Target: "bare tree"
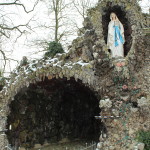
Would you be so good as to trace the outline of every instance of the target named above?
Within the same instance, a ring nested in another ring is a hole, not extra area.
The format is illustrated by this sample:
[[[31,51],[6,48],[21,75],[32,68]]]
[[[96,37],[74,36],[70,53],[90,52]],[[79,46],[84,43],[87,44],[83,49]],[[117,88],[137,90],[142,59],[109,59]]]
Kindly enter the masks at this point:
[[[60,42],[64,36],[68,35],[71,32],[68,29],[68,16],[66,12],[67,12],[66,9],[70,6],[70,2],[69,4],[66,0],[53,0],[49,1],[49,9],[50,15],[54,15],[54,19],[53,19],[55,23],[53,27],[55,38],[54,36],[54,41],[56,42]]]
[[[65,38],[69,33],[70,35],[70,24],[68,16],[69,16],[68,13],[69,12],[68,9],[71,5],[70,5],[71,3],[67,0],[42,0],[42,2],[44,2],[47,8],[47,11],[45,10],[42,11],[46,11],[48,15],[47,19],[43,20],[39,22],[37,20],[37,28],[42,30],[46,30],[49,34],[49,38],[46,42],[45,40],[47,39],[40,39],[36,38],[35,40],[37,43],[35,44],[39,44],[41,40],[41,42],[46,44],[49,41],[62,42],[63,38]]]
[[[23,8],[24,12],[29,13],[33,11],[34,11],[35,7],[38,3],[39,0],[36,1],[32,9],[31,10],[27,10],[24,4],[21,3],[20,0],[15,0],[11,2],[6,2],[0,3],[0,19],[1,17],[0,30],[1,36],[4,36],[8,38],[10,37],[11,30],[12,31],[16,30],[17,31],[21,34],[25,32],[21,30],[21,27],[25,27],[29,28],[29,22],[28,22],[25,24],[14,25],[12,18],[9,17],[9,14],[6,14],[5,11],[1,10],[5,8],[4,7],[12,6],[16,6],[21,7]]]
[[[82,16],[83,19],[85,19],[87,15],[87,10],[93,6],[93,4],[96,4],[98,0],[92,0],[94,1],[88,0],[72,0],[72,2],[73,4],[80,16]]]
[[[14,36],[16,36],[16,40],[25,33],[28,31],[26,30],[31,30],[31,28],[29,24],[31,20],[30,18],[27,23],[23,24],[16,24],[14,20],[15,16],[18,15],[19,15],[19,11],[18,14],[12,10],[14,9],[12,8],[16,8],[14,10],[20,8],[20,9],[22,8],[24,12],[28,14],[29,13],[33,11],[34,11],[35,8],[39,1],[40,0],[35,0],[35,2],[31,10],[28,10],[25,5],[24,3],[23,3],[19,0],[11,0],[9,1],[5,0],[1,0],[0,5],[0,36],[1,42],[4,46],[3,42],[7,40],[7,39],[11,39]],[[7,61],[14,60],[10,57],[7,57],[6,52],[1,46],[0,49],[0,55],[2,56],[0,61],[2,62],[3,60],[3,68],[0,69],[5,70],[6,65]],[[9,11],[5,11],[8,10],[9,8]]]
[[[43,21],[37,20],[37,28],[44,32],[45,34],[45,36],[44,37],[40,36],[38,37],[36,36],[30,43],[30,47],[34,47],[33,48],[37,47],[38,51],[32,53],[32,55],[38,54],[39,53],[43,54],[44,50],[45,52],[47,48],[49,44],[49,43],[54,41],[63,45],[63,48],[67,48],[67,47],[70,43],[72,41],[70,37],[74,34],[74,28],[73,23],[71,20],[71,14],[70,14],[72,7],[72,2],[67,0],[43,0],[42,3],[43,1],[46,5],[47,11],[46,10],[42,10],[49,16],[46,16],[46,19],[41,20]]]
[[[82,16],[81,23],[86,16],[86,10],[96,3],[89,0],[81,0],[83,1],[77,0],[42,0],[46,3],[49,13],[49,23],[48,25],[45,23],[41,25],[40,26],[45,29],[49,29],[49,31],[53,36],[50,37],[49,41],[61,42],[64,44],[65,41],[68,41],[70,35],[75,35],[75,34],[79,28],[78,25],[79,18],[81,18]],[[36,44],[39,44],[40,42],[40,40],[36,39]],[[41,40],[42,43],[47,44],[45,43],[48,43],[43,40]],[[98,0],[94,0],[96,1]]]

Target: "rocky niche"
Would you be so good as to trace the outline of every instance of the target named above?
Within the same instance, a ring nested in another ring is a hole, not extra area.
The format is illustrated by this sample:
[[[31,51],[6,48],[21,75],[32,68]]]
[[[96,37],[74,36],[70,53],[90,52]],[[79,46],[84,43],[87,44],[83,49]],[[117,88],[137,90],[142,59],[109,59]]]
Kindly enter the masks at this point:
[[[86,140],[94,140],[98,141],[100,133],[101,127],[100,128],[101,123],[99,121],[95,120],[94,116],[99,114],[100,110],[98,106],[99,102],[94,92],[87,87],[83,85],[81,81],[76,81],[72,77],[69,81],[65,78],[61,79],[53,79],[49,80],[46,77],[44,80],[35,84],[30,84],[28,88],[23,88],[14,98],[10,105],[10,113],[8,117],[7,124],[7,128],[9,129],[7,133],[8,140],[10,144],[18,149],[19,146],[22,146],[26,148],[31,148],[37,143],[44,144],[45,141],[49,143],[54,142],[58,142],[64,138],[68,138],[71,140],[79,139]]]
[[[131,36],[132,32],[131,25],[127,17],[126,12],[123,7],[122,7],[118,5],[112,6],[112,4],[113,3],[109,2],[107,3],[107,7],[103,8],[102,24],[103,28],[103,33],[105,42],[107,43],[108,26],[110,20],[110,16],[111,12],[114,12],[117,16],[123,25],[124,27],[125,42],[124,47],[124,54],[126,57],[131,47],[132,43],[132,38]]]

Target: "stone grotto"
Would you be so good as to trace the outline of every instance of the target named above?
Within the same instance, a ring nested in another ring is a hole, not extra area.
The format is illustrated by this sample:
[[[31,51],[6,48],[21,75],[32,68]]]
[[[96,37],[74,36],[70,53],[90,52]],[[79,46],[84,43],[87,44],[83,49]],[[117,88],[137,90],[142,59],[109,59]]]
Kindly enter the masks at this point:
[[[53,58],[33,60],[19,66],[11,73],[9,78],[5,80],[3,85],[0,85],[0,149],[4,150],[9,144],[17,150],[21,147],[31,148],[38,143],[42,145],[46,142],[57,142],[64,138],[72,139],[97,140],[97,150],[144,150],[144,148],[149,146],[136,140],[137,134],[140,130],[150,132],[150,64],[149,33],[144,30],[149,28],[150,22],[142,13],[140,8],[136,0],[99,0],[96,6],[88,10],[88,15],[83,22],[83,26],[78,33],[78,37],[74,39],[67,53],[58,54]],[[112,59],[110,52],[106,44],[109,16],[112,11],[117,14],[125,29],[125,36],[126,42],[124,47],[125,58]]]

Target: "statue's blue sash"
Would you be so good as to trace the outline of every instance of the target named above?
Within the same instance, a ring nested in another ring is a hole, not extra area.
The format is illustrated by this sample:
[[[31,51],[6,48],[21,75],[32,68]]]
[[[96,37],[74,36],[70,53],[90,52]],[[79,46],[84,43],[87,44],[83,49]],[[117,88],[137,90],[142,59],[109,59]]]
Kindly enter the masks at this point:
[[[115,46],[116,47],[119,45],[118,40],[121,40],[120,41],[123,45],[124,41],[122,35],[121,35],[119,26],[113,26],[115,30],[114,31],[115,37],[114,35],[115,39],[115,44],[114,42]],[[120,39],[118,39],[118,38],[119,38]]]

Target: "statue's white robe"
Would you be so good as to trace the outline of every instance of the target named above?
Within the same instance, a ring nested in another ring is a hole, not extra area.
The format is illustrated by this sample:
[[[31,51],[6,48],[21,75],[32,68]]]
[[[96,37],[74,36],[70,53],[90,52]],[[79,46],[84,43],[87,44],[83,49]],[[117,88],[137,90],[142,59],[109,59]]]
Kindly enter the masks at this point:
[[[117,40],[119,45],[117,46],[115,46],[115,31],[113,26],[115,25],[119,26],[120,30],[120,32],[124,41],[125,41],[124,34],[124,30],[123,26],[120,21],[118,21],[116,22],[111,20],[109,23],[108,27],[108,31],[107,44],[108,48],[112,51],[111,52],[112,57],[124,57],[124,51],[123,44],[125,43],[121,43],[118,37]]]

